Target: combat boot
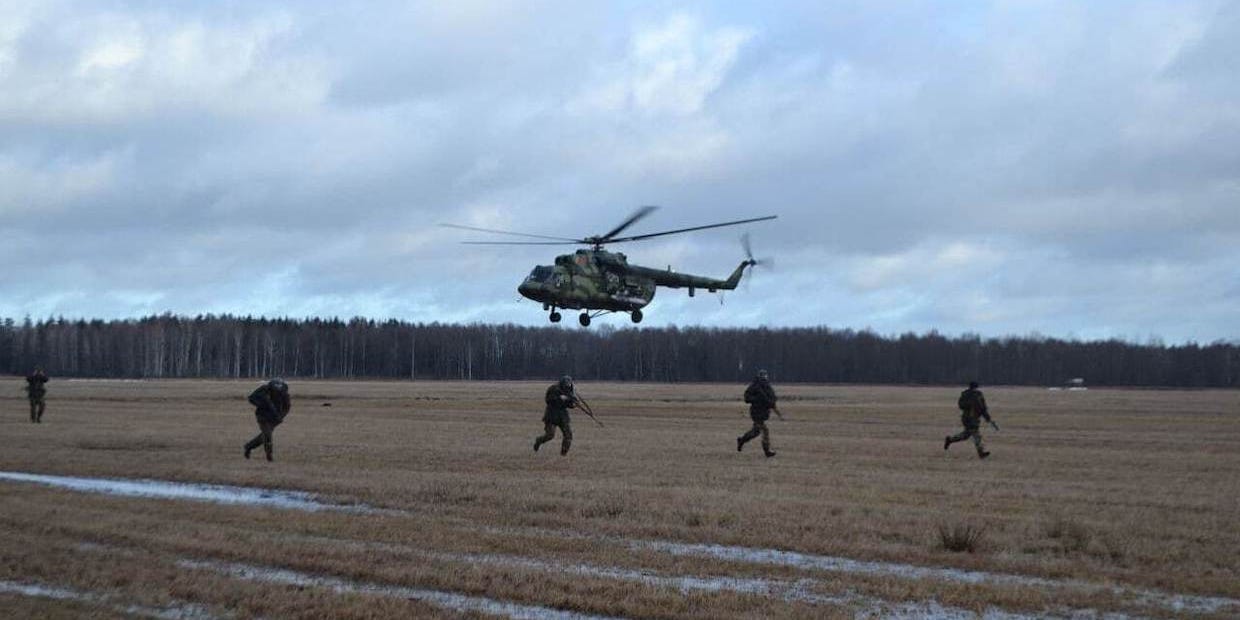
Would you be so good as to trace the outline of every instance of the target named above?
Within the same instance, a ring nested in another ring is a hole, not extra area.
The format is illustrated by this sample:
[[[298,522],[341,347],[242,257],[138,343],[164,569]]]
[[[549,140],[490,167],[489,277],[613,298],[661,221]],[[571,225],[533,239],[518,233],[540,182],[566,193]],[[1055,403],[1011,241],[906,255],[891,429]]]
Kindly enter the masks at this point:
[[[979,457],[980,459],[984,459],[988,457],[991,453],[987,451],[988,452],[981,452],[979,453]]]
[[[951,440],[951,436],[945,436],[945,438],[943,448],[944,450],[948,450],[952,442]]]
[[[245,459],[249,460],[251,458],[251,454],[252,448],[247,445],[247,446],[244,447],[244,455]]]
[[[742,452],[744,443],[745,443],[743,438],[742,437],[738,437],[736,441],[737,441],[737,450],[738,452]]]
[[[768,450],[764,450],[764,455],[768,458],[770,458],[776,456],[776,452],[772,450],[766,449]]]

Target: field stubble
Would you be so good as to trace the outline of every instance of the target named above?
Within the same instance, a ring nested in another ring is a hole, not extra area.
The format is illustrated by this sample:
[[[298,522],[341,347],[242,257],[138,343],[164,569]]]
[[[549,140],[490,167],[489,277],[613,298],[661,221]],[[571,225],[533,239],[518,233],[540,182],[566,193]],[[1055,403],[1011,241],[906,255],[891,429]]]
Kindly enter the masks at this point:
[[[245,397],[253,381],[53,382],[44,425],[27,423],[18,380],[1,384],[5,414],[0,421],[0,471],[226,484],[310,491],[333,501],[362,503],[394,511],[386,514],[324,513],[95,495],[0,480],[0,578],[106,593],[110,601],[36,600],[0,592],[0,606],[72,616],[83,605],[113,615],[118,600],[156,610],[189,602],[226,616],[457,616],[458,612],[424,602],[239,579],[185,561],[211,561],[275,567],[366,583],[430,589],[604,616],[677,618],[853,616],[870,601],[938,603],[956,610],[1037,613],[1064,608],[1165,616],[1201,612],[1223,616],[1240,611],[1233,607],[1197,608],[1143,602],[1137,590],[1240,598],[1240,395],[1227,391],[1049,391],[1027,388],[990,388],[986,394],[1003,432],[985,431],[993,457],[979,462],[968,443],[942,451],[942,437],[959,429],[953,388],[777,385],[788,420],[770,422],[778,457],[765,460],[756,444],[737,455],[733,439],[749,427],[737,385],[582,384],[606,428],[575,414],[573,453],[562,459],[552,445],[536,455],[530,448],[540,428],[542,383],[292,382],[294,411],[276,433],[276,463],[241,459],[240,445],[256,431]],[[883,563],[1025,576],[1031,580],[965,580],[753,562],[725,553],[676,554],[641,541],[770,549]],[[944,528],[982,531],[970,554],[947,551],[939,538]],[[685,578],[749,579],[732,589]],[[1096,588],[1049,588],[1049,582],[1096,584]]]

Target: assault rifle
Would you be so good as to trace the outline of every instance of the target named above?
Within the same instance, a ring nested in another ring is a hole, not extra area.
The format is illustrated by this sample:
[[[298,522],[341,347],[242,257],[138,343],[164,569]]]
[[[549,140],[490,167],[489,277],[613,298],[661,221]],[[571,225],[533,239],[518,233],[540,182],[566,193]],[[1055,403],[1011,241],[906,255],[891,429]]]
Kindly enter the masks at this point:
[[[595,422],[601,427],[606,427],[595,415],[589,404],[574,390],[572,397],[574,403]]]

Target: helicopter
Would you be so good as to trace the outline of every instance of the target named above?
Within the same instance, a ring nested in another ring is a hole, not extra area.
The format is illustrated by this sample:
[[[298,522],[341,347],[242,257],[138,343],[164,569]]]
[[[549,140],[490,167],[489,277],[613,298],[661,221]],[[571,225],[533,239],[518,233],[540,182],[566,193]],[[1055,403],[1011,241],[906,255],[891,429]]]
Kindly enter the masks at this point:
[[[725,280],[673,272],[669,266],[666,270],[629,264],[626,254],[604,250],[605,246],[700,230],[777,219],[774,215],[619,238],[620,233],[658,209],[648,205],[640,208],[624,221],[607,233],[577,239],[448,224],[440,226],[465,230],[541,239],[541,241],[466,241],[461,243],[476,245],[584,245],[589,247],[555,257],[554,265],[537,265],[516,289],[524,297],[541,303],[553,324],[561,321],[560,309],[582,310],[578,322],[584,327],[589,326],[593,318],[613,312],[628,313],[633,324],[643,320],[642,308],[651,302],[658,287],[687,288],[691,298],[699,288],[712,293],[736,288],[746,269],[763,263],[753,258],[747,235],[741,238],[746,258]]]

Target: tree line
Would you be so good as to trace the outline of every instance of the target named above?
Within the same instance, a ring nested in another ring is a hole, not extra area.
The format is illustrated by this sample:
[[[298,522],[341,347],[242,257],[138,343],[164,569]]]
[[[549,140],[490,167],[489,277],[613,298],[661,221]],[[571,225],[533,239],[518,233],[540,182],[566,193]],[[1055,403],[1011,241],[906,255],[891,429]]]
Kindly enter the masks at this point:
[[[971,335],[950,337],[935,333],[883,336],[870,331],[819,327],[789,328],[709,328],[705,327],[617,328],[607,325],[593,329],[485,324],[412,323],[395,320],[243,317],[226,315],[179,316],[163,315],[127,320],[68,320],[61,318],[0,322],[0,371],[20,375],[39,365],[54,376],[117,378],[364,378],[460,380],[548,379],[567,373],[586,380],[677,382],[743,382],[763,367],[779,382],[918,384],[959,384],[975,378],[985,384],[1060,385],[1071,377],[1083,377],[1091,386],[1240,387],[1240,344],[1230,343],[1168,345],[1117,340],[1079,341],[1036,336],[987,338]]]

